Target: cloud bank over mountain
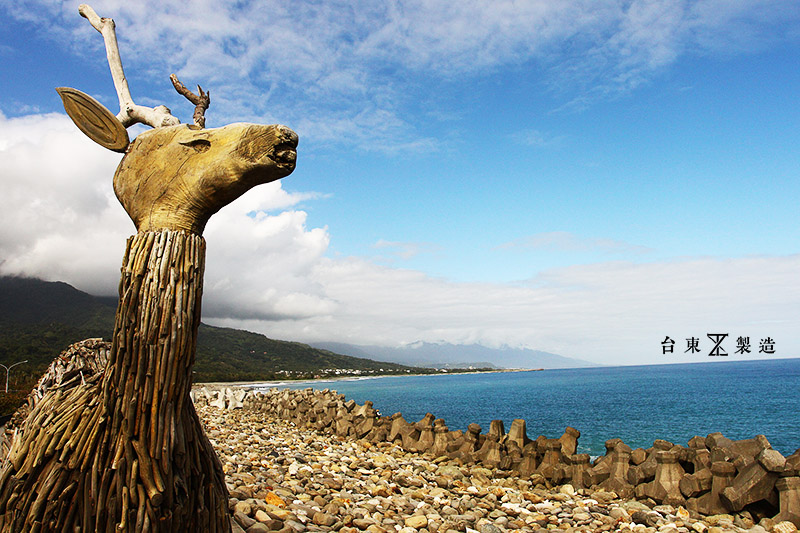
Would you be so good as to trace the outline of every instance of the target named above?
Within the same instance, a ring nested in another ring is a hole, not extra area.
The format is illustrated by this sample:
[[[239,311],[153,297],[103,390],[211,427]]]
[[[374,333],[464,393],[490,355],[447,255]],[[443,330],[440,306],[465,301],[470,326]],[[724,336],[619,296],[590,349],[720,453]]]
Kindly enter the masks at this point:
[[[800,27],[800,9],[790,0],[744,2],[659,0],[441,2],[418,0],[395,2],[122,2],[110,0],[94,4],[98,14],[116,19],[124,64],[137,104],[167,104],[186,120],[191,107],[169,88],[166,75],[174,70],[188,86],[199,82],[212,93],[209,125],[240,121],[287,124],[300,134],[297,169],[291,180],[257,187],[213,217],[204,232],[209,245],[203,318],[210,323],[254,330],[281,339],[390,346],[421,342],[523,347],[604,363],[682,362],[685,339],[715,333],[775,339],[779,356],[800,356],[794,318],[800,309],[797,198],[796,68]],[[0,273],[63,280],[93,294],[115,294],[124,242],[134,228],[114,196],[110,181],[120,158],[87,140],[61,111],[52,85],[71,81],[113,109],[116,104],[100,38],[69,2],[35,1],[0,5],[11,39],[0,45],[0,57],[8,63],[0,105]],[[666,335],[676,340],[676,353],[665,360],[660,344]]]

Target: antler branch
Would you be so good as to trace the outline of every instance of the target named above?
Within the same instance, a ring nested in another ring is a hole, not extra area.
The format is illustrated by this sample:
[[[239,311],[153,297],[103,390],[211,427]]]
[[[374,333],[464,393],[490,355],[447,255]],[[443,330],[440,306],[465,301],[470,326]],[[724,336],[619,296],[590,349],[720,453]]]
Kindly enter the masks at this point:
[[[125,75],[122,67],[113,18],[100,18],[88,4],[80,4],[79,9],[80,15],[87,19],[96,30],[101,33],[104,39],[108,61],[115,87],[118,95],[120,106],[120,111],[117,117],[124,126],[128,127],[136,123],[143,123],[154,128],[180,124],[179,118],[173,116],[168,108],[162,105],[153,108],[137,105],[133,102]]]
[[[196,106],[193,116],[194,124],[201,128],[205,128],[205,119],[204,114],[210,104],[210,93],[206,92],[198,85],[199,96],[190,91],[177,77],[175,74],[171,74],[170,79],[177,92],[185,97]]]

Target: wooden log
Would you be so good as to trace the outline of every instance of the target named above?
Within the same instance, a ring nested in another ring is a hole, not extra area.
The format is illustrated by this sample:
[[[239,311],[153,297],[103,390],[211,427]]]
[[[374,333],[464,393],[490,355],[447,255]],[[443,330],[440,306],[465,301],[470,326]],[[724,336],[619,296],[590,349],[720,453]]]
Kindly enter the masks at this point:
[[[147,500],[144,487],[140,484],[136,484],[136,488],[138,500],[138,505],[135,531],[144,531],[144,525],[146,514],[146,504]]]
[[[132,441],[132,444],[137,454],[140,466],[140,477],[146,491],[148,497],[153,506],[158,507],[163,500],[163,495],[157,486],[153,474],[152,462],[149,454],[142,444],[138,441]]]

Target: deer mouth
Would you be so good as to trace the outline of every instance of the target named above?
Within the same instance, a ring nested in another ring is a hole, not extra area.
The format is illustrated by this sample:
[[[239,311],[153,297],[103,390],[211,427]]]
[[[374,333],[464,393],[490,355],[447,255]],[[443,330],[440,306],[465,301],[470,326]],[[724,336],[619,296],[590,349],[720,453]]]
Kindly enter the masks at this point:
[[[256,132],[251,131],[245,136],[245,140],[239,147],[238,152],[245,159],[257,164],[272,164],[285,171],[290,172],[294,169],[296,160],[296,150],[298,142],[298,137],[296,133],[287,127],[280,125],[259,128]]]
[[[276,146],[273,153],[270,157],[280,168],[294,168],[296,161],[296,151],[297,143],[296,141],[292,143],[282,143]]]
[[[276,165],[289,171],[290,172],[294,169],[296,161],[296,150],[299,140],[297,134],[289,128],[282,125],[277,125],[276,128],[279,133],[279,137],[280,141],[275,145],[269,156],[275,163]]]

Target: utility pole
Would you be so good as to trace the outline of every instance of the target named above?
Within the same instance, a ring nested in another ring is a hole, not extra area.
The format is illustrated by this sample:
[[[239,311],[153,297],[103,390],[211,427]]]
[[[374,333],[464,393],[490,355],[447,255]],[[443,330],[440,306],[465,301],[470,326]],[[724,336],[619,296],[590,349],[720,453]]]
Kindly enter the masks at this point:
[[[19,362],[18,362],[8,366],[1,364],[0,365],[1,366],[6,370],[6,376],[5,391],[7,394],[8,390],[9,374],[11,368],[20,364],[26,363],[29,361],[27,360]]]

